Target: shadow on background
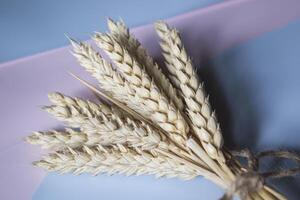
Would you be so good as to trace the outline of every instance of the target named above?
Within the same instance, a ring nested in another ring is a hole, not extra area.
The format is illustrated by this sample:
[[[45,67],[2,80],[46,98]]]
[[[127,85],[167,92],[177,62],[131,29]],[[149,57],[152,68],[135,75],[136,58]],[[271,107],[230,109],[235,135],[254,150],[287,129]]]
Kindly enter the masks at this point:
[[[284,149],[300,152],[300,142],[299,138],[300,124],[300,79],[298,75],[300,74],[300,59],[299,55],[300,49],[300,23],[296,22],[283,29],[266,34],[259,38],[233,48],[224,52],[211,59],[211,53],[214,49],[210,42],[199,38],[198,42],[199,46],[198,55],[199,60],[194,60],[199,75],[205,84],[205,88],[209,95],[212,106],[216,111],[217,116],[222,128],[226,147],[230,149],[239,149],[248,148],[254,152],[273,149]],[[300,193],[300,178],[298,176],[266,181],[286,195],[289,199],[299,199]],[[270,170],[279,170],[291,167],[296,167],[295,163],[286,160],[270,158],[263,161],[261,167],[263,171]]]

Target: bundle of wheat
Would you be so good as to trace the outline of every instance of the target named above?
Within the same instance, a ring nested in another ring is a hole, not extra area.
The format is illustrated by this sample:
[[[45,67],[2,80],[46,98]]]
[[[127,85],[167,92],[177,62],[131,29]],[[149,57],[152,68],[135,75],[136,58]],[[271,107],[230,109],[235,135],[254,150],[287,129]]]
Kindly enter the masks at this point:
[[[229,152],[225,151],[222,147],[223,143],[222,133],[215,114],[212,110],[203,86],[183,45],[178,31],[161,22],[155,24],[156,31],[161,39],[161,45],[168,73],[164,74],[160,67],[147,53],[136,38],[131,34],[122,21],[118,22],[108,19],[109,33],[96,33],[93,38],[95,42],[109,57],[113,64],[106,60],[94,49],[90,45],[70,39],[73,49],[73,53],[82,67],[86,69],[99,83],[99,88],[95,87],[75,76],[77,78],[105,101],[93,102],[56,93],[49,94],[49,99],[54,104],[43,108],[57,119],[66,123],[67,128],[63,131],[35,132],[25,139],[32,144],[36,144],[55,151],[34,164],[50,171],[69,172],[76,174],[87,172],[94,174],[105,173],[123,173],[127,175],[153,174],[157,177],[174,177],[186,180],[199,176],[203,176],[225,189],[232,188],[240,174],[247,171],[236,161],[226,162],[233,159]],[[235,193],[242,198],[257,199],[285,199],[282,195],[263,184],[258,190],[250,191],[235,189]]]

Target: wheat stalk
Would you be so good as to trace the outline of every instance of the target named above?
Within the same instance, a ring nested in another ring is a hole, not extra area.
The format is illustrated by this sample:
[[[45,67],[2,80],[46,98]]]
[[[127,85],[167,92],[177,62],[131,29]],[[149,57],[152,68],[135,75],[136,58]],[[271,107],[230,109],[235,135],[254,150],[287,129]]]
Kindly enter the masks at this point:
[[[223,162],[225,161],[224,156],[221,150],[223,142],[223,140],[219,125],[217,122],[214,112],[212,112],[208,97],[207,98],[203,87],[192,64],[191,59],[187,55],[187,53],[182,43],[179,33],[174,29],[170,29],[164,22],[159,22],[155,26],[158,34],[162,40],[161,44],[167,64],[169,70],[173,81],[175,79],[174,84],[179,86],[182,95],[186,103],[187,108],[186,109],[192,123],[192,128],[201,141],[203,146],[206,151],[213,159],[217,159]]]
[[[138,153],[135,151],[120,145],[113,148],[104,147],[99,145],[97,148],[93,148],[85,147],[81,150],[68,149],[63,152],[58,152],[47,156],[42,160],[35,162],[35,165],[46,169],[50,171],[57,171],[62,173],[71,172],[75,174],[80,174],[86,172],[96,175],[100,173],[117,174],[126,174],[127,176],[132,175],[153,174],[157,177],[174,177],[186,180],[192,179],[198,175],[197,171],[182,163],[181,163],[162,155],[156,157],[149,153],[145,152]]]
[[[128,51],[132,56],[135,56],[138,62],[145,66],[145,69],[149,75],[149,76],[153,78],[155,82],[163,91],[169,99],[171,99],[179,110],[182,110],[184,106],[182,100],[178,94],[176,90],[170,82],[168,78],[164,75],[162,71],[156,62],[149,56],[147,52],[136,38],[131,34],[123,21],[119,21],[115,22],[111,19],[108,19],[108,26],[111,33],[118,43],[121,43]]]

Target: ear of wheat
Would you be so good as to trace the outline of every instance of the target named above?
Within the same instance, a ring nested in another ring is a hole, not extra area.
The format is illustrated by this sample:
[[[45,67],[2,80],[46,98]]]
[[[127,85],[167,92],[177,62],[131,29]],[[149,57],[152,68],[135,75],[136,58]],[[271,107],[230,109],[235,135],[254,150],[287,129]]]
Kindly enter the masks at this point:
[[[116,173],[130,175],[154,174],[157,177],[165,176],[168,177],[174,177],[186,180],[194,178],[198,175],[197,171],[173,159],[171,159],[166,156],[160,155],[159,157],[143,151],[138,153],[134,150],[132,150],[120,145],[107,148],[98,145],[94,147],[87,147],[85,146],[80,149],[73,150],[72,148],[65,149],[64,151],[54,153],[47,156],[42,160],[34,163],[36,165],[47,169],[50,171],[58,171],[62,173],[71,172],[78,174],[86,172],[96,175],[102,173],[114,174]]]
[[[170,29],[164,22],[159,22],[155,25],[158,34],[162,41],[161,45],[168,69],[171,75],[174,85],[176,85],[186,104],[186,111],[191,121],[191,125],[196,134],[199,138],[205,150],[212,158],[221,160],[223,163],[225,160],[221,150],[223,139],[220,131],[220,127],[217,122],[215,115],[211,110],[210,104],[208,98],[205,93],[203,86],[200,82],[196,72],[188,55],[182,43],[179,33],[174,29]]]
[[[138,40],[131,34],[126,26],[123,21],[115,22],[109,18],[108,22],[108,26],[112,36],[120,43],[126,47],[132,56],[135,56],[138,61],[145,66],[145,69],[148,73],[160,87],[167,96],[169,98],[175,103],[178,109],[183,110],[183,102],[181,98],[177,93],[177,91],[159,67],[147,53]]]
[[[73,53],[82,67],[92,75],[99,83],[99,88],[95,87],[75,76],[79,80],[96,93],[101,99],[97,102],[70,97],[59,93],[49,93],[49,99],[53,104],[42,108],[59,120],[65,123],[67,127],[63,130],[42,131],[34,132],[25,139],[29,142],[54,151],[33,164],[51,171],[57,171],[62,173],[71,172],[75,174],[90,173],[96,175],[100,173],[133,175],[152,174],[158,177],[173,177],[186,180],[202,176],[212,181],[224,189],[228,189],[236,179],[239,173],[246,171],[237,161],[230,163],[225,161],[232,159],[229,153],[222,149],[223,140],[220,128],[215,115],[211,108],[208,97],[187,53],[177,30],[170,28],[163,22],[156,23],[155,27],[161,40],[161,45],[168,74],[164,74],[162,70],[147,53],[140,43],[130,32],[123,22],[115,22],[109,18],[108,23],[110,33],[96,33],[93,38],[96,43],[109,57],[113,63],[108,62],[94,49],[90,45],[70,39],[73,49]],[[284,199],[284,197],[274,190],[266,186],[247,195],[250,199]]]

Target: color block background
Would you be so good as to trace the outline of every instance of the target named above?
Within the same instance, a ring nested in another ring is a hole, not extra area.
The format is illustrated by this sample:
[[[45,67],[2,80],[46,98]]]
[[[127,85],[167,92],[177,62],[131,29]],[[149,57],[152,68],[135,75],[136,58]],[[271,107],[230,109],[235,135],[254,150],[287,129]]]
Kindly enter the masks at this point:
[[[222,0],[189,0],[185,1],[171,0],[124,0],[89,0],[85,1],[77,0],[53,0],[49,1],[31,0],[21,1],[23,0],[0,0],[0,25],[1,29],[0,36],[0,63],[3,62],[64,46],[69,43],[64,36],[65,33],[82,40],[86,40],[95,31],[102,31],[106,30],[106,18],[111,17],[116,18],[122,17],[129,26],[137,26],[153,22],[158,19],[164,19],[219,2]]]
[[[0,121],[2,138],[0,142],[0,195],[1,199],[96,199],[218,199],[224,192],[204,179],[198,178],[189,182],[184,182],[174,179],[155,179],[150,176],[131,177],[117,176],[110,177],[103,175],[97,177],[65,175],[61,176],[56,173],[45,174],[42,170],[30,167],[30,161],[40,158],[40,149],[26,144],[21,139],[32,130],[43,130],[56,127],[59,123],[39,110],[39,105],[48,104],[46,93],[54,90],[58,90],[73,95],[91,97],[87,90],[68,75],[66,71],[72,71],[86,78],[89,76],[82,71],[66,48],[62,48],[16,60],[11,59],[62,46],[68,43],[62,33],[67,33],[79,39],[85,39],[95,30],[105,30],[105,17],[123,17],[132,26],[147,23],[159,18],[165,18],[195,9],[168,21],[182,31],[184,39],[210,95],[213,106],[216,110],[222,126],[226,145],[231,148],[240,148],[249,147],[253,150],[280,148],[288,148],[299,151],[300,107],[299,77],[300,71],[299,43],[300,25],[300,1],[288,0],[284,3],[280,0],[234,0],[219,3],[215,1],[187,1],[187,3],[166,3],[157,1],[150,5],[142,1],[123,1],[112,1],[108,4],[92,2],[81,5],[64,1],[42,4],[38,2],[23,4],[17,1],[1,2],[4,6],[0,6],[0,23],[6,27],[1,33],[0,62],[13,60],[0,65]],[[160,51],[151,24],[134,29],[135,33],[156,59],[160,60]],[[298,177],[272,181],[272,184],[288,195],[289,199],[298,199],[300,182]],[[290,163],[271,160],[262,166],[266,169],[278,165],[288,167]],[[150,12],[152,8],[156,8],[157,12]],[[141,13],[135,10],[142,7]]]

